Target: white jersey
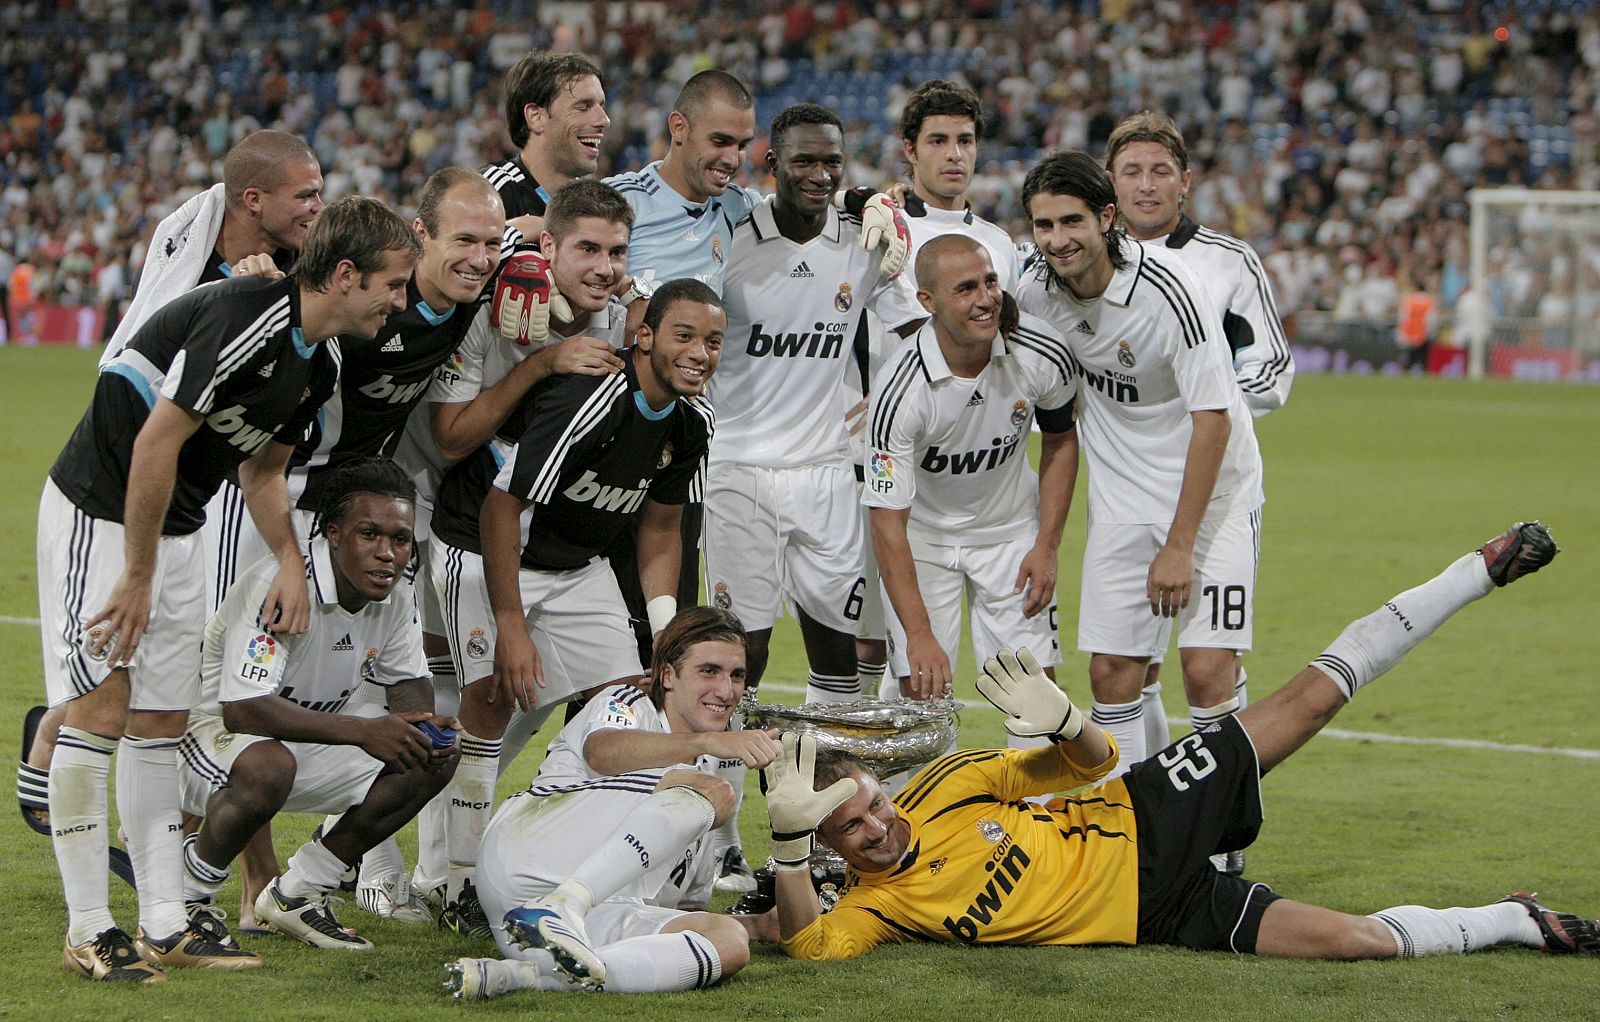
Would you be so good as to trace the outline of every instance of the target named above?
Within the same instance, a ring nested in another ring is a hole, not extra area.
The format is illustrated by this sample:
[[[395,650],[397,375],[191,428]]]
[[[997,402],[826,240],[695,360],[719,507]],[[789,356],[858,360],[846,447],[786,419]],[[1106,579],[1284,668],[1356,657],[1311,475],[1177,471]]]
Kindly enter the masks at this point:
[[[861,500],[869,507],[910,509],[907,536],[932,545],[979,545],[1038,535],[1038,477],[1027,461],[1027,446],[1036,407],[1044,430],[1057,433],[1071,429],[1075,377],[1066,343],[1046,322],[1025,313],[1010,337],[996,336],[988,365],[974,379],[957,378],[947,364],[932,323],[926,323],[890,358],[871,402],[865,488]]]
[[[387,599],[370,603],[354,614],[339,605],[333,565],[326,538],[319,535],[311,540],[307,575],[312,605],[310,626],[298,635],[268,634],[258,624],[258,615],[278,567],[275,557],[262,558],[245,571],[232,587],[207,626],[202,649],[200,701],[194,713],[221,717],[222,704],[276,694],[314,712],[339,713],[363,680],[384,686],[431,677],[422,648],[421,632],[409,585],[397,585]]]
[[[829,207],[821,234],[802,244],[788,240],[777,230],[771,199],[761,203],[735,231],[732,256],[723,291],[729,325],[720,364],[709,385],[718,422],[710,459],[774,468],[849,462],[848,432],[839,411],[839,396],[846,372],[855,366],[851,349],[867,303],[874,303],[889,290],[881,275],[881,250],[862,251],[859,223]]]
[[[1294,374],[1293,357],[1275,305],[1270,282],[1255,251],[1246,242],[1204,227],[1183,216],[1172,234],[1144,242],[1177,253],[1203,282],[1222,317],[1224,334],[1233,354],[1236,380],[1254,417],[1260,417],[1282,406],[1287,401]]]
[[[646,691],[629,684],[616,684],[607,687],[587,702],[577,716],[567,723],[549,745],[547,754],[529,790],[535,796],[591,786],[611,780],[648,774],[651,786],[667,771],[673,769],[695,769],[714,775],[718,764],[717,757],[701,756],[696,762],[651,768],[615,777],[597,772],[584,757],[583,750],[589,737],[601,731],[617,729],[670,734],[671,728],[664,712],[655,707]]]
[[[1003,228],[976,215],[969,207],[959,210],[946,210],[928,206],[914,194],[908,194],[903,212],[911,236],[912,246],[907,265],[896,279],[891,292],[875,309],[890,329],[927,318],[928,314],[917,299],[916,256],[922,245],[937,237],[948,234],[960,234],[980,242],[988,252],[1001,288],[1009,293],[1015,294],[1021,266],[1016,243]]]
[[[1192,432],[1192,411],[1227,410],[1231,426],[1228,444],[1205,516],[1207,521],[1254,511],[1262,502],[1261,461],[1248,410],[1236,383],[1221,321],[1200,281],[1174,254],[1124,239],[1127,266],[1116,271],[1101,297],[1082,302],[1051,279],[1048,265],[1042,258],[1020,283],[1017,299],[1022,308],[1049,321],[1066,340],[1078,369],[1079,436],[1089,464],[1089,520],[1129,524],[1170,524],[1175,513]]]

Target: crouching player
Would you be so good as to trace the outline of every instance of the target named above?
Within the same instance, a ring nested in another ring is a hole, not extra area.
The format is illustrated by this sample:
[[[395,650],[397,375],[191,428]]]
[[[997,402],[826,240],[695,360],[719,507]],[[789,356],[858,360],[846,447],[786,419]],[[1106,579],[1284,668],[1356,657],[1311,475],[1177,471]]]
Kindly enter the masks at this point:
[[[697,911],[708,903],[718,864],[706,849],[707,834],[728,819],[737,804],[732,787],[715,775],[719,760],[739,760],[752,769],[772,764],[779,748],[772,731],[728,731],[728,723],[746,685],[745,642],[743,625],[730,612],[698,606],[678,613],[657,636],[649,693],[620,683],[601,690],[556,737],[533,785],[502,803],[486,833],[478,866],[479,894],[488,917],[505,920],[495,937],[507,960],[464,958],[447,965],[446,988],[463,1000],[479,1000],[522,989],[669,992],[708,986],[744,967],[749,957],[749,932],[740,917]]]
[[[1195,732],[1109,781],[1038,808],[1019,801],[1030,795],[1075,787],[1105,777],[1117,763],[1116,743],[1078,710],[1025,650],[988,659],[978,690],[1005,713],[1012,735],[1048,737],[1052,747],[1027,750],[963,750],[929,764],[891,804],[863,764],[842,753],[817,754],[813,741],[784,736],[784,751],[770,772],[767,801],[775,835],[778,926],[788,954],[805,959],[848,958],[884,943],[916,939],[973,944],[1158,944],[1291,958],[1356,960],[1464,953],[1500,944],[1518,944],[1557,953],[1600,955],[1600,922],[1545,908],[1533,894],[1512,894],[1484,907],[1437,909],[1408,904],[1358,916],[1279,897],[1267,885],[1215,871],[1208,857],[1250,844],[1263,824],[1259,779],[1311,739],[1359,692],[1467,604],[1551,561],[1558,550],[1543,525],[1523,522],[1352,624],[1309,666],[1273,695]],[[821,915],[801,848],[811,828],[852,867],[852,886],[829,915]],[[941,863],[937,872],[912,863]]]
[[[270,928],[323,948],[368,950],[372,943],[339,925],[328,905],[329,894],[362,855],[398,830],[450,781],[457,761],[453,719],[433,715],[433,693],[410,589],[399,585],[412,555],[415,488],[402,470],[386,459],[356,459],[332,473],[326,483],[319,534],[310,543],[308,583],[313,605],[310,628],[296,636],[270,636],[257,625],[258,611],[277,564],[268,557],[241,574],[207,627],[202,654],[202,695],[180,748],[180,787],[185,811],[206,816],[201,829],[184,844],[185,901],[218,943],[233,942],[211,901],[229,874],[229,865],[256,831],[280,812],[344,813],[338,824],[294,853],[285,874],[268,885],[255,902],[256,918]],[[389,713],[375,718],[340,713],[363,681],[383,686]]]

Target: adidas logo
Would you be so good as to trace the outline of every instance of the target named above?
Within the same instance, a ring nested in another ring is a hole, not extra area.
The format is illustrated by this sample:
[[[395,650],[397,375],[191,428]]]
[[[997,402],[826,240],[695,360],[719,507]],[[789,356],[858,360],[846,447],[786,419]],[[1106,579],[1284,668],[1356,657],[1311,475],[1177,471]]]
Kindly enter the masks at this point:
[[[275,360],[268,363],[259,370],[259,375],[263,378],[270,378],[273,374],[275,367]]]
[[[790,274],[791,278],[811,278],[815,276],[806,263],[803,261],[795,267]]]
[[[1094,332],[1092,328],[1087,322],[1086,320],[1080,320],[1079,324],[1076,326],[1075,331],[1079,333],[1092,335]]]
[[[396,335],[383,345],[380,349],[381,353],[402,353],[404,349],[402,341],[400,337]]]
[[[975,390],[972,396],[967,403],[966,407],[975,407],[985,405],[985,400],[980,391]]]
[[[336,652],[339,651],[354,651],[351,633],[345,633],[343,637],[333,645],[332,650]]]

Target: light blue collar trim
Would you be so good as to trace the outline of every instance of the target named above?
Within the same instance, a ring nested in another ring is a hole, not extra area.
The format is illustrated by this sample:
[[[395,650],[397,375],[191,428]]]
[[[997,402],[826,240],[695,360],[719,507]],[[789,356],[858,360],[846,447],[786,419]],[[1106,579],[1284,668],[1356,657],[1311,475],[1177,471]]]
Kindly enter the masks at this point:
[[[636,408],[647,420],[658,421],[669,416],[676,407],[676,399],[663,409],[659,411],[652,409],[648,403],[642,391],[642,389],[634,392]]]
[[[426,301],[419,300],[415,306],[418,311],[430,325],[437,326],[449,319],[455,313],[456,305],[452,304],[443,312],[435,312]]]
[[[314,345],[309,345],[305,342],[303,332],[300,327],[293,327],[291,334],[292,339],[296,352],[303,358],[310,358],[314,351]]]

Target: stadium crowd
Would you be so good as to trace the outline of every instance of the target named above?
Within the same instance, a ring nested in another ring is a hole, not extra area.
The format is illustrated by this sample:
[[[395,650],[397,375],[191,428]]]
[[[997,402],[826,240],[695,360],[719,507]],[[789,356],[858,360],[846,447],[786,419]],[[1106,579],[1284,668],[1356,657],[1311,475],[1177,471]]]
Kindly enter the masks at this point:
[[[980,94],[990,119],[970,197],[979,213],[1021,234],[1017,197],[1024,171],[1042,149],[1100,150],[1118,119],[1144,107],[1170,111],[1185,134],[1198,176],[1189,207],[1196,219],[1252,242],[1266,261],[1286,321],[1300,308],[1390,322],[1402,293],[1426,286],[1448,312],[1467,284],[1466,191],[1480,184],[1589,189],[1599,184],[1600,12],[1588,5],[1365,2],[1170,3],[768,3],[664,2],[540,5],[500,0],[459,8],[419,4],[344,6],[295,0],[270,5],[175,1],[6,4],[0,64],[11,70],[0,98],[0,277],[14,308],[35,300],[120,307],[138,276],[149,231],[162,216],[219,177],[222,153],[252,129],[277,126],[310,140],[327,174],[326,197],[359,191],[410,209],[426,175],[449,163],[477,166],[504,155],[497,104],[501,76],[527,49],[583,49],[608,67],[608,113],[600,173],[630,169],[662,155],[665,114],[677,89],[696,69],[725,67],[755,87],[760,133],[780,106],[810,98],[838,108],[847,123],[848,183],[877,184],[903,176],[905,165],[891,127],[912,87],[927,77],[956,77]],[[1536,316],[1550,281],[1525,272],[1493,296],[1499,314]],[[748,172],[764,187],[759,137]]]

